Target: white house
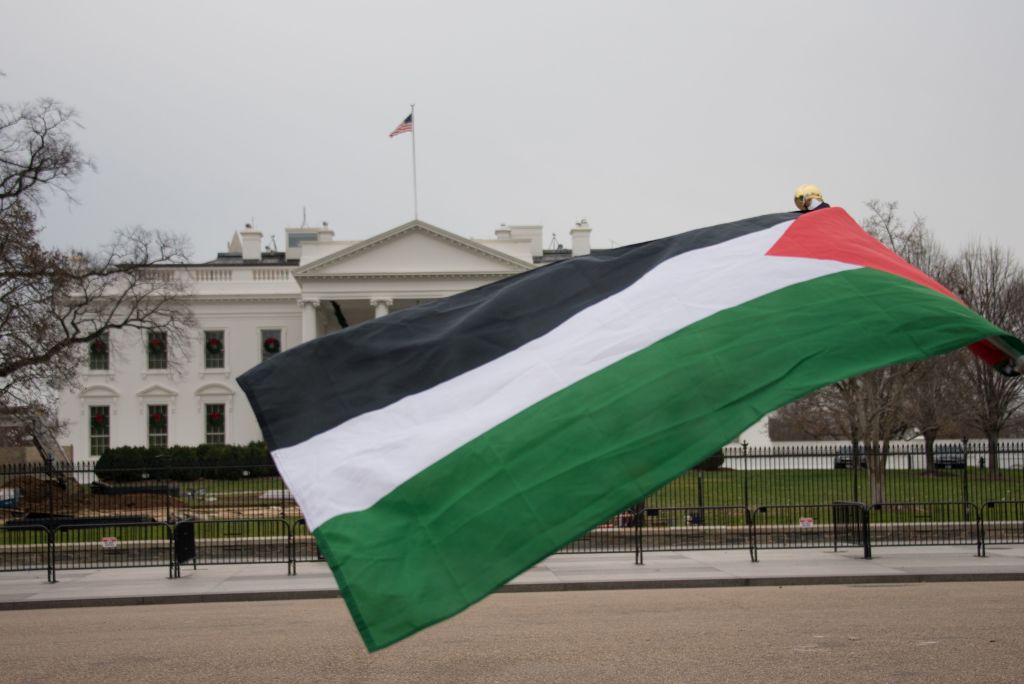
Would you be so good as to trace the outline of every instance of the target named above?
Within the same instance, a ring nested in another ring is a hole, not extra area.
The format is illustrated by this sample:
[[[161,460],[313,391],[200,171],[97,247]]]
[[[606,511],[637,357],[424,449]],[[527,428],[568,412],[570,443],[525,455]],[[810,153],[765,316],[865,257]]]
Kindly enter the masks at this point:
[[[92,347],[77,388],[60,393],[58,411],[67,428],[61,443],[72,445],[75,461],[93,463],[104,448],[129,445],[191,445],[206,442],[244,443],[262,438],[257,423],[235,378],[268,356],[324,334],[430,300],[468,290],[535,267],[540,264],[590,252],[590,229],[584,220],[572,230],[572,248],[543,249],[542,226],[501,226],[493,239],[468,239],[418,219],[365,240],[337,240],[330,228],[285,228],[285,252],[266,250],[261,232],[249,226],[234,235],[226,251],[211,261],[178,268],[164,276],[187,279],[191,286],[190,300],[197,324],[189,349],[171,349],[165,337],[132,331],[112,331],[109,338]]]
[[[227,250],[212,261],[180,267],[163,275],[185,279],[191,284],[190,300],[197,324],[188,349],[171,349],[166,338],[133,331],[113,331],[108,339],[92,348],[78,388],[60,394],[58,414],[67,427],[61,443],[71,445],[76,462],[93,463],[106,447],[214,443],[245,443],[262,438],[255,418],[235,378],[269,356],[324,334],[433,299],[445,297],[554,261],[590,253],[590,228],[584,220],[571,229],[571,248],[544,249],[541,225],[500,226],[492,239],[468,239],[418,219],[364,240],[336,240],[330,228],[285,228],[285,252],[266,250],[261,232],[249,226],[234,234]],[[740,437],[756,445],[768,440],[764,424],[758,424]]]

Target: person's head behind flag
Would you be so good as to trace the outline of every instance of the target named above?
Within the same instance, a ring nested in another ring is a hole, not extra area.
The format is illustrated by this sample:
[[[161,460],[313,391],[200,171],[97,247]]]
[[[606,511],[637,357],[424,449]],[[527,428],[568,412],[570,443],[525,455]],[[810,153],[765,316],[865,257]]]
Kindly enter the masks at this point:
[[[812,210],[817,208],[824,203],[823,197],[818,187],[812,184],[803,184],[798,187],[794,194],[794,201],[799,211],[804,212]]]

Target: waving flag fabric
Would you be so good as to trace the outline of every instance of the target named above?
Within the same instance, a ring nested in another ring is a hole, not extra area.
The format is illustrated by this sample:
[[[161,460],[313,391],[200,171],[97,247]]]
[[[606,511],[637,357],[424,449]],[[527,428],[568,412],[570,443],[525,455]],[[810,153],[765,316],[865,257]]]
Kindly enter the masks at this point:
[[[915,270],[864,233],[844,210],[832,207],[807,214],[777,213],[547,265],[475,290],[395,313],[310,342],[275,357],[240,377],[279,469],[305,514],[369,650],[379,649],[462,610],[578,536],[695,465],[768,412],[829,383],[887,365],[926,357],[969,345],[997,366],[1016,366],[1024,344],[972,312],[936,282]]]
[[[389,137],[393,137],[406,132],[411,132],[413,129],[413,115],[409,114],[389,135]]]

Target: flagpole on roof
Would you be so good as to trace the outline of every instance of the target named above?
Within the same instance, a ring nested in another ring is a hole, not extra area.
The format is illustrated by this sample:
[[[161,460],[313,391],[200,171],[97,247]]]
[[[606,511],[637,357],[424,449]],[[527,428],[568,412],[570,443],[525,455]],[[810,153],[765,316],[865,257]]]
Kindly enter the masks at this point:
[[[390,133],[389,137],[393,138],[398,135],[408,132],[412,134],[412,153],[413,175],[414,213],[414,220],[418,220],[418,195],[415,140],[415,133],[414,112],[415,104],[410,105],[411,110],[409,115]]]
[[[416,127],[414,117],[414,110],[415,104],[411,104],[410,120],[412,121],[411,131],[412,137],[412,151],[413,173],[414,199],[414,220],[418,220],[418,193],[417,182],[416,159],[415,131]]]

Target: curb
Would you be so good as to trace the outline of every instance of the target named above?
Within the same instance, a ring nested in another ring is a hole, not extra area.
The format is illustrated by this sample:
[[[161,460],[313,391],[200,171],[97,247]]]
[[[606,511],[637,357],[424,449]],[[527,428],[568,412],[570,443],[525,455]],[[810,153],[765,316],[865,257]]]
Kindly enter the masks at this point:
[[[789,576],[752,578],[633,580],[607,581],[506,584],[493,593],[525,593],[654,589],[716,588],[869,584],[900,584],[954,582],[1024,581],[1024,572],[995,572],[991,573],[920,573],[901,575]],[[340,598],[338,589],[311,589],[309,590],[132,596],[29,600],[0,602],[0,611],[63,608],[106,607],[285,600]]]

